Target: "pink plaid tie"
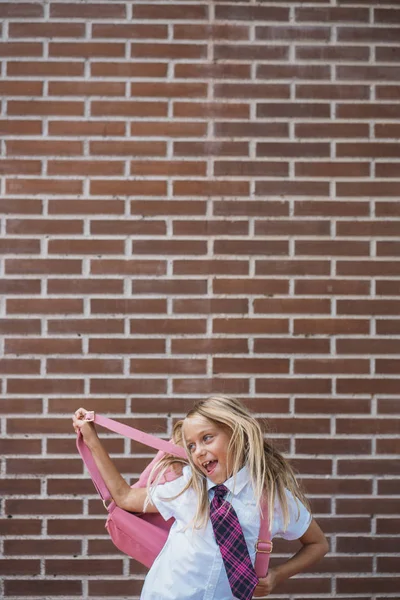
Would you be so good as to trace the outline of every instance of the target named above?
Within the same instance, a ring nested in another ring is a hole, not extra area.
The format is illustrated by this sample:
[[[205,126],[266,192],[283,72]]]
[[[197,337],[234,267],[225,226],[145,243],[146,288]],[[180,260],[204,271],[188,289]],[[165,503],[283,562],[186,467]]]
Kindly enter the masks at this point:
[[[252,565],[248,550],[241,526],[236,513],[233,507],[228,501],[224,500],[228,490],[224,485],[218,485],[213,488],[215,494],[210,506],[210,517],[214,532],[214,535],[220,550],[233,596],[240,600],[250,600],[253,596],[254,590],[258,582],[258,578]]]

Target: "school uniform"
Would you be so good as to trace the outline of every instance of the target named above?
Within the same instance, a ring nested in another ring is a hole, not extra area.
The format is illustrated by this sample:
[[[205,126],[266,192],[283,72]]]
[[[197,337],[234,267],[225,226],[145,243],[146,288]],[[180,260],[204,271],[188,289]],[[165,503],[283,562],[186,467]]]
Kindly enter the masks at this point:
[[[141,600],[233,600],[232,594],[219,548],[215,540],[210,519],[204,529],[193,529],[191,523],[195,515],[197,503],[196,493],[190,488],[174,500],[166,500],[176,495],[184,488],[191,476],[191,467],[186,465],[180,478],[157,487],[150,498],[164,519],[176,518],[166,543],[147,575],[141,595]],[[238,473],[235,481],[233,477],[223,483],[230,491],[226,499],[233,505],[239,519],[253,565],[255,561],[255,545],[258,539],[260,526],[260,519],[247,467],[243,467]],[[284,530],[283,514],[279,502],[275,501],[273,520],[271,524],[271,536],[292,540],[297,539],[305,533],[311,521],[311,514],[298,500],[298,507],[292,494],[287,490],[289,513],[289,526]],[[214,494],[211,488],[216,484],[207,479],[210,502]]]

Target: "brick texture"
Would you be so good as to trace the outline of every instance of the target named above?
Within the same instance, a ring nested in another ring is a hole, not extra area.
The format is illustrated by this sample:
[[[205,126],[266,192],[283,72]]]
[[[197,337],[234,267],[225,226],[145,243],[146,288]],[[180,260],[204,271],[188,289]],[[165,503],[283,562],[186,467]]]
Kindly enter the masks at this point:
[[[240,397],[261,417],[270,418],[270,435],[293,460],[331,545],[331,554],[310,573],[287,582],[275,594],[290,599],[330,598],[370,600],[399,599],[400,467],[400,241],[400,4],[395,0],[75,0],[0,0],[0,106],[1,256],[0,265],[1,515],[0,596],[11,600],[37,598],[139,598],[145,569],[121,555],[104,535],[104,510],[76,452],[70,418],[76,407],[87,406],[168,439],[173,421],[184,414],[196,398],[220,391]],[[132,482],[151,456],[149,450],[105,433],[106,446],[127,478]],[[274,560],[279,561],[300,546],[276,540]]]

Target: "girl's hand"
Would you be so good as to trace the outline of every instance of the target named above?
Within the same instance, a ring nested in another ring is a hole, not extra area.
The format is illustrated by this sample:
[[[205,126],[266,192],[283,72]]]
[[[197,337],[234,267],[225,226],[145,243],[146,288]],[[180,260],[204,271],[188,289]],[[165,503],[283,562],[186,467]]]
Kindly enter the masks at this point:
[[[87,442],[98,437],[93,422],[85,421],[85,416],[89,411],[83,408],[79,408],[74,414],[72,418],[73,426],[76,433],[81,432],[85,442]]]
[[[272,591],[279,583],[276,571],[272,567],[268,572],[267,576],[264,578],[260,578],[258,583],[255,589],[253,597],[257,598],[261,598],[269,595]]]

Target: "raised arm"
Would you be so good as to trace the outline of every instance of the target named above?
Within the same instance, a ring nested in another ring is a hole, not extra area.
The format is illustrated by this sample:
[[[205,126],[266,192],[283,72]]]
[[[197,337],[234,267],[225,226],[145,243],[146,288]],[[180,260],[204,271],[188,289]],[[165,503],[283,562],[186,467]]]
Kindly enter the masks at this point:
[[[150,502],[146,505],[146,510],[144,511],[144,507],[147,496],[147,490],[144,488],[131,488],[118,471],[101,442],[97,434],[94,423],[85,421],[85,415],[88,411],[83,408],[79,408],[75,413],[72,420],[75,432],[81,431],[85,442],[91,452],[102,477],[116,504],[121,508],[131,512],[154,512],[158,512],[155,506]]]

